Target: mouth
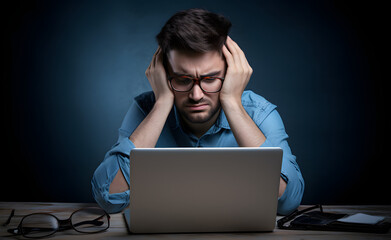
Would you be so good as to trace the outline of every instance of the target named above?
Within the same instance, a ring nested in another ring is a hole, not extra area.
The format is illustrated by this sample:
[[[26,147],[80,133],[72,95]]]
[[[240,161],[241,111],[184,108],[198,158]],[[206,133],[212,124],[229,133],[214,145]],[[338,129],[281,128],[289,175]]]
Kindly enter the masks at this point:
[[[198,104],[196,105],[187,105],[187,109],[188,108],[193,111],[198,111],[205,110],[208,106],[208,104]]]

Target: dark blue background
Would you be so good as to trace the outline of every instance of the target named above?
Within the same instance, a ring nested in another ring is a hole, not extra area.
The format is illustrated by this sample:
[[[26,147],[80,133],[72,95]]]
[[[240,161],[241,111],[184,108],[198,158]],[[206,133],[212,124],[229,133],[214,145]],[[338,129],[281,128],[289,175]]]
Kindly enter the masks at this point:
[[[144,73],[157,47],[155,37],[169,17],[177,11],[193,7],[201,7],[225,15],[233,24],[230,35],[241,47],[254,71],[248,87],[277,105],[290,137],[289,142],[303,173],[306,185],[303,204],[383,204],[391,202],[390,194],[383,194],[388,172],[387,168],[388,156],[385,149],[386,107],[383,82],[386,68],[383,53],[385,23],[384,6],[373,3],[369,5],[353,1],[211,1],[17,1],[2,9],[2,75],[3,131],[1,181],[3,187],[0,201],[33,201],[92,202],[90,182],[93,173],[117,138],[117,131],[135,95],[151,89]]]

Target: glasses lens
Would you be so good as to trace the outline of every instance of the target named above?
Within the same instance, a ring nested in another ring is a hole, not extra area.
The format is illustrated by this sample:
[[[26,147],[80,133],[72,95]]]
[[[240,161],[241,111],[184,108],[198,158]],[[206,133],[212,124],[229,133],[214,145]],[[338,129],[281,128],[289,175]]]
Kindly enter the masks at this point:
[[[56,218],[54,216],[46,214],[31,214],[33,215],[26,216],[21,223],[22,231],[23,236],[33,238],[37,238],[51,235],[52,234],[57,231],[58,227],[58,222]]]
[[[204,78],[201,82],[201,87],[204,91],[209,92],[217,92],[221,89],[222,83],[222,81],[220,79],[216,78]]]
[[[72,216],[71,219],[72,224],[76,231],[84,233],[93,233],[102,231],[106,230],[109,226],[109,218],[107,214],[103,209],[97,208],[87,208],[76,211]]]
[[[173,88],[178,91],[188,91],[192,88],[193,82],[194,81],[190,78],[184,77],[174,77],[171,82]]]
[[[218,78],[210,77],[204,77],[200,82],[201,88],[206,92],[219,92],[222,86],[222,82],[223,81]],[[174,77],[171,82],[173,88],[177,91],[182,91],[186,92],[191,90],[193,86],[193,79],[186,77]]]

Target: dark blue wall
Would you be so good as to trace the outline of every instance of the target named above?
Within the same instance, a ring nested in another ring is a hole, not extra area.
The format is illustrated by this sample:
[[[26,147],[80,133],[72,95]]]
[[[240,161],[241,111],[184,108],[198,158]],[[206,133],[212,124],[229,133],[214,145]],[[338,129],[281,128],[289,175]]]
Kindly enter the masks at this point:
[[[134,96],[150,88],[144,73],[157,47],[155,36],[168,18],[177,11],[193,7],[202,7],[224,15],[232,21],[233,25],[230,35],[244,51],[254,72],[248,87],[277,105],[290,137],[289,142],[303,173],[306,185],[303,203],[346,204],[373,204],[390,203],[391,197],[380,192],[383,182],[387,182],[385,139],[385,114],[386,108],[383,82],[386,66],[382,55],[384,23],[383,6],[342,1],[212,1],[20,1],[2,9],[3,49],[2,99],[4,116],[2,120],[3,133],[1,179],[3,189],[0,201],[33,201],[92,202],[90,182],[93,172],[117,138],[117,131]]]

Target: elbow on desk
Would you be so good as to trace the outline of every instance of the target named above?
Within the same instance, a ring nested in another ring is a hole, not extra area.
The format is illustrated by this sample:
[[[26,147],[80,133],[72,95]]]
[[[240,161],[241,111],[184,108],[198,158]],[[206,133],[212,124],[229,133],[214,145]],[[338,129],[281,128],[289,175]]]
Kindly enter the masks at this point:
[[[279,202],[277,212],[278,215],[282,215],[284,216],[288,215],[294,211],[299,207],[300,203],[296,204],[298,203],[292,204],[280,204]]]
[[[121,211],[128,206],[129,202],[129,190],[125,191],[126,192],[116,193],[110,194],[109,191],[108,186],[101,186],[96,182],[94,176],[91,182],[92,186],[92,193],[95,200],[101,208],[103,208],[106,212],[111,213],[116,213]]]
[[[100,188],[95,185],[92,179],[92,188],[93,196],[95,200],[106,212],[111,213],[116,213],[120,212],[124,209],[129,205],[129,200],[130,190],[125,191],[125,192],[109,194],[108,190],[104,191]],[[283,195],[279,198],[278,203],[277,213],[280,215],[288,215],[297,209],[300,205],[304,189],[303,186],[299,191],[293,192],[295,193],[285,191]]]
[[[106,154],[104,161],[98,166],[98,167],[95,171],[91,180],[92,194],[95,200],[106,212],[110,213],[114,213],[122,211],[129,203],[129,190],[122,192],[109,194],[109,190],[110,186],[115,176],[119,170],[119,165],[120,159],[122,162],[124,157],[120,155],[110,152]],[[125,162],[125,167],[127,167]]]
[[[280,215],[288,215],[297,209],[301,203],[302,198],[304,191],[304,181],[302,177],[297,178],[299,179],[290,179],[285,190],[283,194],[278,200],[278,204],[277,213]]]

